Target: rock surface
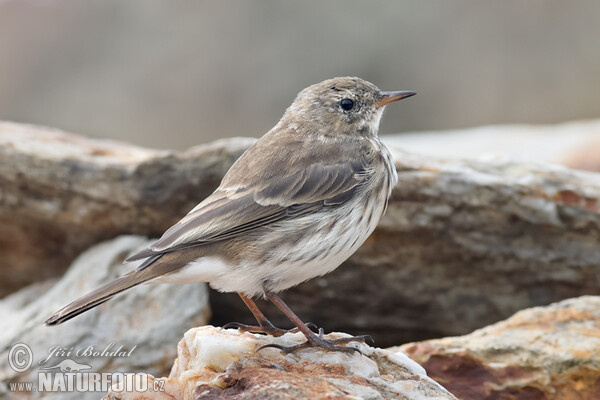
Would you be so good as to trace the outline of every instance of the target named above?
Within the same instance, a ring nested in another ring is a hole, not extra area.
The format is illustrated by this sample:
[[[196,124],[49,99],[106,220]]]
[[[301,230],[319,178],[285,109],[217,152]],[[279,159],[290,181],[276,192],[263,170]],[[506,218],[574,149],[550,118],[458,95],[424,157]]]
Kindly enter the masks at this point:
[[[483,160],[450,160],[395,151],[400,181],[393,193],[387,213],[370,239],[345,264],[332,273],[285,292],[282,296],[299,316],[331,331],[372,334],[380,347],[427,338],[463,334],[502,319],[524,308],[587,294],[600,294],[596,279],[600,257],[600,176],[548,164],[519,162],[500,157]],[[125,232],[156,236],[183,215],[215,187],[229,165],[253,140],[233,139],[191,149],[184,153],[149,150],[112,142],[90,140],[59,132],[6,123],[0,126],[0,263],[3,290],[59,273],[77,253],[96,242]],[[211,294],[215,326],[232,321],[253,322],[249,313],[236,295]],[[261,304],[275,323],[283,327],[290,325],[273,306]]]
[[[154,392],[156,378],[150,376],[138,378],[148,380],[148,387],[154,389],[145,392],[123,391],[123,386],[117,385],[104,398],[113,400],[148,399],[319,399],[402,399],[408,400],[443,399],[456,399],[449,392],[427,377],[423,369],[400,352],[394,353],[360,344],[352,344],[360,349],[363,355],[324,351],[319,349],[307,349],[286,356],[276,349],[266,349],[256,352],[263,345],[273,343],[288,346],[305,342],[302,333],[289,334],[276,338],[205,326],[188,331],[178,345],[178,356],[168,378],[161,378],[164,392]],[[325,335],[329,338],[343,337],[344,333]]]
[[[253,141],[252,139],[232,139],[190,149],[182,153],[146,149],[119,142],[87,139],[79,136],[47,128],[0,122],[0,265],[3,275],[0,285],[0,297],[32,282],[60,275],[81,252],[96,243],[126,233],[152,237],[160,234],[214,190],[229,167]]]
[[[42,324],[51,314],[70,301],[133,268],[135,264],[124,266],[122,262],[123,257],[147,243],[146,239],[133,236],[124,236],[96,246],[83,253],[75,262],[61,280],[32,285],[0,301],[0,318],[2,328],[0,332],[0,398],[12,397],[9,391],[9,382],[38,382],[38,375],[44,368],[58,365],[61,360],[67,359],[90,366],[92,372],[129,372],[141,370],[156,374],[163,374],[168,371],[176,355],[175,344],[189,328],[207,323],[210,316],[207,290],[205,284],[175,285],[142,285],[128,291],[101,305],[59,326],[49,327]],[[18,373],[11,368],[9,362],[10,349],[16,343],[23,343],[29,346],[33,355],[33,364],[26,372]],[[91,351],[117,351],[122,345],[122,351],[131,352],[129,356],[92,356],[87,350],[92,345]],[[70,393],[75,398],[98,399],[99,393]],[[26,397],[35,398],[47,396],[52,393],[29,392]]]
[[[544,162],[557,163],[571,168],[592,171],[600,171],[600,158],[598,154],[600,147],[600,120],[588,120],[552,125],[498,125],[456,130],[406,133],[386,136],[387,143],[409,151],[434,157],[469,158],[481,159],[501,155],[525,162]]]
[[[520,311],[509,319],[461,337],[454,337],[408,344],[400,348],[426,368],[429,376],[438,381],[462,400],[516,400],[520,399],[559,400],[573,399],[582,400],[595,400],[600,398],[600,297],[586,296],[567,300],[544,307],[539,307]]]

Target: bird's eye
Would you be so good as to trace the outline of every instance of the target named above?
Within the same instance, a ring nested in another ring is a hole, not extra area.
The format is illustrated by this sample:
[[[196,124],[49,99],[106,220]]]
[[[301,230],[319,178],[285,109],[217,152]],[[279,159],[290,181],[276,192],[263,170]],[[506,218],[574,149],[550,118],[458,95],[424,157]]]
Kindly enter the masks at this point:
[[[345,98],[341,100],[339,104],[342,109],[347,111],[351,110],[354,106],[354,101],[348,98]]]

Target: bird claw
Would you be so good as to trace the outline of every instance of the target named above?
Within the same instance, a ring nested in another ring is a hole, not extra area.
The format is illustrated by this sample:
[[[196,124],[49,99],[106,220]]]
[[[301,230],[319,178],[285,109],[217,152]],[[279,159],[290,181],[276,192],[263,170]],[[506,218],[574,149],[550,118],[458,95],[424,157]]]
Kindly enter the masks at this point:
[[[298,345],[292,346],[284,346],[276,344],[270,344],[264,345],[257,349],[257,352],[267,348],[276,348],[286,355],[304,349],[315,347],[319,347],[327,350],[351,353],[357,352],[362,355],[364,355],[358,348],[347,346],[338,346],[338,344],[346,344],[355,341],[365,343],[367,339],[373,341],[370,335],[364,335],[335,339],[323,339],[323,328],[318,329],[320,334],[309,337],[307,341]]]
[[[224,325],[222,329],[228,329],[233,328],[243,332],[256,333],[260,333],[270,335],[276,337],[282,336],[287,333],[295,333],[299,332],[299,328],[295,328],[287,330],[278,328],[271,324],[260,325],[258,326],[248,325],[236,322],[231,322]],[[305,324],[311,328],[320,329],[313,323],[310,322]]]
[[[242,332],[257,333],[265,334],[270,335],[276,337],[282,336],[290,331],[282,329],[273,326],[272,324],[266,325],[253,326],[235,322],[230,322],[223,326],[224,329],[235,328]]]
[[[315,324],[311,322],[306,322],[305,325],[310,328],[312,329],[310,330],[316,330],[320,331],[323,329],[321,328],[317,328],[319,327]],[[293,331],[295,332],[299,332],[299,330],[298,328],[294,328]]]

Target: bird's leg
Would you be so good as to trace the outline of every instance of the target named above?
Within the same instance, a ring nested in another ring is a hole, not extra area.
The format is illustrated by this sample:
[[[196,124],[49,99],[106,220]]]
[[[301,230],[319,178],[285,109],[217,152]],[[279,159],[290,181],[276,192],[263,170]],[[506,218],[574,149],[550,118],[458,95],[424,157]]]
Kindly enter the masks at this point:
[[[353,347],[339,346],[337,345],[346,344],[354,341],[365,342],[367,338],[372,340],[370,336],[366,335],[336,339],[323,339],[323,329],[319,329],[318,335],[311,330],[283,301],[279,296],[274,293],[266,291],[265,293],[268,299],[272,302],[297,326],[298,330],[305,335],[307,341],[299,345],[287,347],[275,344],[263,345],[259,350],[264,348],[271,347],[280,349],[283,353],[288,354],[298,350],[313,347],[320,347],[329,350],[347,352],[351,353],[356,351],[360,353],[359,349]]]
[[[224,327],[225,329],[230,328],[236,328],[245,332],[268,334],[277,337],[289,332],[298,332],[298,327],[291,330],[286,330],[275,327],[260,310],[253,300],[244,294],[239,292],[237,293],[253,314],[259,325],[257,326],[247,325],[235,322],[228,323]]]

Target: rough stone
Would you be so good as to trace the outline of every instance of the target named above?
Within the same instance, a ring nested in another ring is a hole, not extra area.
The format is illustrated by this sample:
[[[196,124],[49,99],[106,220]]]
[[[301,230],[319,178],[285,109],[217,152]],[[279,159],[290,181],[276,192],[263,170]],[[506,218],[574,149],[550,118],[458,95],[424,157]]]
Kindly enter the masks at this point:
[[[462,400],[523,400],[527,399],[546,400],[595,400],[600,398],[600,297],[585,296],[567,300],[544,307],[538,307],[520,311],[508,319],[461,337],[453,337],[408,344],[401,347],[409,356],[420,363],[427,371],[428,375],[440,383]]]
[[[231,139],[193,148],[181,153],[146,149],[114,141],[89,139],[48,128],[0,122],[0,265],[3,275],[0,285],[0,298],[32,282],[60,275],[80,253],[92,245],[120,234],[138,234],[150,237],[158,236],[214,190],[229,167],[254,139]]]
[[[302,343],[305,339],[301,333],[289,334],[276,338],[205,326],[188,331],[178,345],[178,357],[174,364],[169,377],[160,379],[164,391],[157,393],[157,379],[151,376],[137,376],[141,381],[146,380],[149,390],[144,392],[124,391],[124,384],[117,384],[104,398],[113,400],[154,399],[316,399],[403,399],[407,400],[446,399],[456,399],[453,395],[427,377],[423,369],[400,352],[394,353],[356,343],[363,355],[324,351],[320,349],[306,349],[286,356],[276,349],[265,349],[257,351],[263,345],[273,343],[288,346]],[[336,333],[325,336],[329,338],[342,337],[346,334]]]
[[[121,259],[129,253],[147,244],[147,239],[133,236],[123,236],[95,246],[82,254],[60,280],[33,284],[0,301],[0,398],[11,397],[9,382],[38,382],[39,373],[62,373],[57,368],[45,372],[42,368],[55,367],[63,360],[68,359],[91,367],[90,372],[136,372],[140,370],[155,374],[163,374],[168,371],[176,355],[176,343],[187,330],[194,326],[206,324],[210,316],[206,284],[174,285],[143,285],[128,291],[101,305],[59,326],[49,327],[42,324],[52,313],[69,302],[132,268],[135,264],[124,266]],[[9,356],[12,347],[18,343],[27,344],[33,354],[31,367],[23,373],[18,373],[10,367]],[[27,398],[39,398],[57,394],[39,391],[23,393]],[[84,393],[70,393],[78,398],[98,399],[99,393],[88,392]],[[119,356],[107,354],[116,351],[131,353]],[[105,356],[90,353],[105,351]]]

